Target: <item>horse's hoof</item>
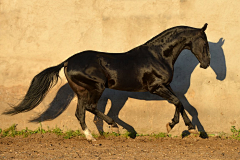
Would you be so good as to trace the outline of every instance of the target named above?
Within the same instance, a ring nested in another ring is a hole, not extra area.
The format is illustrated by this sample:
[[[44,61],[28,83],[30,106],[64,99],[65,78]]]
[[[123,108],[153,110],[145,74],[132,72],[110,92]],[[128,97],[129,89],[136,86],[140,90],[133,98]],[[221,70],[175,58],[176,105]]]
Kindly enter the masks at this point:
[[[113,132],[119,134],[119,129],[117,125],[115,124],[110,126],[111,132]]]
[[[91,135],[87,135],[89,136],[86,136],[86,138],[88,141],[92,141],[92,142],[97,140]]]
[[[166,126],[168,134],[172,129],[170,126],[170,123],[167,123]]]
[[[92,135],[89,129],[87,127],[83,132],[85,136],[88,141],[96,141],[96,140]]]
[[[191,129],[187,131],[191,132],[190,133],[194,134],[198,134],[198,131],[195,129]]]
[[[117,127],[113,127],[111,128],[112,132],[119,134],[119,128]]]
[[[204,139],[209,138],[207,133],[204,131],[200,131],[200,137]]]

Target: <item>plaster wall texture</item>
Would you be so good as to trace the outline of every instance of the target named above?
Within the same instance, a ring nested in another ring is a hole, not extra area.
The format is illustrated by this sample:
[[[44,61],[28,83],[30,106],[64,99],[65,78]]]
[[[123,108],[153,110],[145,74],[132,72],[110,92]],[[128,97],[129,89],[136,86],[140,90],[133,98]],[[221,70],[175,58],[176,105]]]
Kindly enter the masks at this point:
[[[229,1],[225,0],[212,1],[206,0],[111,0],[98,1],[94,0],[73,0],[67,1],[57,0],[53,1],[45,0],[40,1],[34,0],[1,0],[0,5],[0,105],[0,113],[9,108],[9,104],[16,104],[26,92],[33,77],[41,71],[48,67],[57,65],[75,53],[86,50],[92,50],[108,52],[124,52],[142,44],[164,30],[173,26],[184,25],[199,28],[208,23],[208,27],[206,31],[212,56],[211,67],[205,70],[200,68],[197,60],[190,51],[183,51],[175,65],[174,79],[171,85],[178,96],[183,103],[190,117],[199,130],[204,130],[209,133],[230,132],[231,125],[240,128],[239,88],[240,84],[239,78],[240,42],[240,14],[239,9],[240,1],[236,0]],[[133,93],[106,89],[98,105],[99,109],[114,118],[118,123],[122,132],[134,130],[140,134],[166,132],[165,125],[173,118],[175,107],[167,102],[160,99],[156,96],[146,93]],[[0,128],[6,128],[14,123],[18,124],[18,129],[28,128],[33,129],[40,127],[38,123],[29,122],[29,120],[41,121],[44,128],[57,126],[65,130],[71,129],[76,130],[81,128],[75,116],[75,112],[77,100],[67,83],[65,76],[61,70],[60,75],[62,79],[58,83],[48,94],[43,102],[36,108],[31,111],[12,116],[0,115]],[[94,115],[87,113],[86,123],[93,132],[97,133],[97,127],[93,124]],[[181,118],[179,123],[170,133],[178,135],[183,131],[187,129]],[[106,132],[109,130],[107,124],[104,123],[103,127]]]

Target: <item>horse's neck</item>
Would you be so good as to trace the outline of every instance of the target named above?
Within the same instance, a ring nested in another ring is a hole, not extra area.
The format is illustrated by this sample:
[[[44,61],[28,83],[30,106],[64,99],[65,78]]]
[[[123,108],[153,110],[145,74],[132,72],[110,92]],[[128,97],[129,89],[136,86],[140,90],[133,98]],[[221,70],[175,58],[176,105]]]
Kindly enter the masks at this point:
[[[145,43],[150,49],[152,51],[154,51],[152,53],[160,55],[161,58],[163,59],[173,67],[178,57],[182,51],[182,50],[186,49],[190,49],[189,48],[187,44],[192,40],[190,38],[191,36],[189,32],[182,32],[186,29],[184,27],[184,30],[182,29],[173,28],[173,29],[166,31],[158,36],[157,36]]]
[[[178,57],[182,51],[183,50],[186,48],[186,38],[179,37],[179,38],[174,39],[162,46],[161,47],[160,55],[173,66],[175,63]]]

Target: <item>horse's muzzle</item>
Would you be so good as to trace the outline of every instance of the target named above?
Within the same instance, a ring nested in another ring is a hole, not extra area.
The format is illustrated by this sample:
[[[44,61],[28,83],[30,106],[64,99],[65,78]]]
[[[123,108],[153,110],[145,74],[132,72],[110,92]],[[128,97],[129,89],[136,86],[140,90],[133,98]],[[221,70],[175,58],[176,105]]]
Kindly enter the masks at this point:
[[[210,64],[209,63],[207,64],[200,64],[200,67],[205,69],[209,67]]]

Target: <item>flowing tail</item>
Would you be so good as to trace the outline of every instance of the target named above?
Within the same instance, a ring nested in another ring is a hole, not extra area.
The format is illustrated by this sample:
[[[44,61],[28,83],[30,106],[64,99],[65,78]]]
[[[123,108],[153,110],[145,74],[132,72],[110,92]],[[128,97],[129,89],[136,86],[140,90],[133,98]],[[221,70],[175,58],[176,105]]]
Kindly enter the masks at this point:
[[[13,115],[23,112],[26,112],[31,110],[40,104],[47,94],[49,90],[57,84],[59,76],[59,71],[60,71],[62,67],[64,67],[65,62],[62,63],[56,66],[48,68],[44,70],[34,77],[28,90],[23,100],[16,106],[15,106],[11,109],[4,112],[2,113],[6,115],[8,115],[6,114]]]

